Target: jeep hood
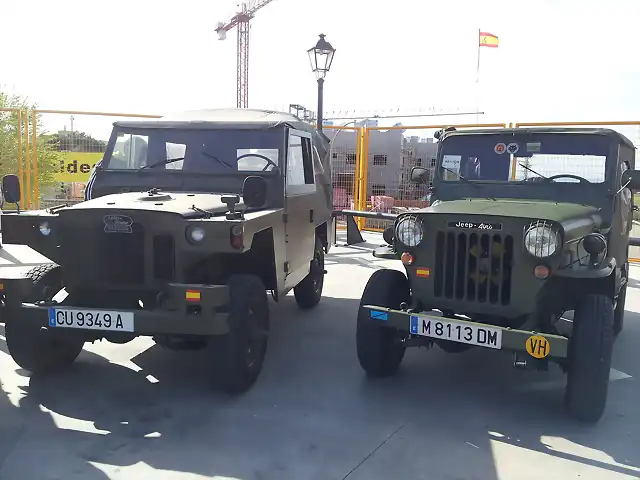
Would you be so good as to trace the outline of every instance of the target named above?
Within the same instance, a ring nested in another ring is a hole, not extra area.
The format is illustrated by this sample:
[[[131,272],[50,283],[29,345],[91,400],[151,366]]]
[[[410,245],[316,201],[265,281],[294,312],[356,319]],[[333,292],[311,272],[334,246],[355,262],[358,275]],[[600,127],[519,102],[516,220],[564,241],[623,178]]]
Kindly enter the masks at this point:
[[[202,215],[200,210],[215,214],[224,214],[227,210],[227,206],[220,200],[223,194],[205,193],[184,193],[160,192],[153,194],[146,192],[128,192],[107,195],[86,201],[64,208],[64,211],[109,210],[130,210],[153,211],[176,214],[185,217],[198,217]],[[244,208],[242,201],[236,207]]]
[[[579,219],[591,219],[600,223],[599,209],[593,206],[569,203],[562,203],[551,201],[534,201],[503,199],[496,200],[484,199],[463,199],[450,201],[439,201],[435,205],[419,210],[424,213],[481,215],[502,217],[525,218],[536,220],[547,220],[562,223]]]

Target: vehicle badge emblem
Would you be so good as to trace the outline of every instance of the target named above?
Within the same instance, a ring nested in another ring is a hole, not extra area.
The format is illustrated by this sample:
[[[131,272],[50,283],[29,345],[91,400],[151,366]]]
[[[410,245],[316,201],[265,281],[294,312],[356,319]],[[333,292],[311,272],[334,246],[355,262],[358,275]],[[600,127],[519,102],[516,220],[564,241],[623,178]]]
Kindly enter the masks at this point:
[[[105,233],[132,233],[132,227],[133,221],[131,217],[123,215],[111,214],[113,215],[107,215],[103,217],[104,227]]]

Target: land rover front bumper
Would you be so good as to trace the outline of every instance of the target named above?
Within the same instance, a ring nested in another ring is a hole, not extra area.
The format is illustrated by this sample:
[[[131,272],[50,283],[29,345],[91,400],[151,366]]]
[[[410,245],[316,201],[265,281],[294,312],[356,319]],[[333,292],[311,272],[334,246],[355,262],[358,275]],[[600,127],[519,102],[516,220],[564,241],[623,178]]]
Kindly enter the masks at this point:
[[[44,328],[81,331],[91,331],[95,334],[118,333],[140,335],[195,335],[199,336],[222,335],[228,332],[228,317],[227,308],[229,297],[227,285],[210,286],[206,285],[169,284],[163,293],[167,297],[162,307],[150,309],[133,309],[90,307],[58,304],[54,302],[22,303],[5,302],[3,317],[4,321],[13,321],[28,322]],[[6,289],[13,282],[5,280],[5,294],[9,298],[11,289]]]

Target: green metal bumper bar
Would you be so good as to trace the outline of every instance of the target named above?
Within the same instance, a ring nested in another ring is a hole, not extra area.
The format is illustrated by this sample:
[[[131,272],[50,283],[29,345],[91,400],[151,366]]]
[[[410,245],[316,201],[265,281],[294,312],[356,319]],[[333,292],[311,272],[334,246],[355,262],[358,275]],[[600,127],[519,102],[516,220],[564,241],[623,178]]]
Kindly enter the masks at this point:
[[[467,326],[474,328],[485,328],[490,331],[501,330],[501,350],[529,352],[529,350],[536,352],[535,347],[547,340],[545,358],[566,358],[568,354],[568,338],[558,335],[509,328],[474,322],[458,318],[450,318],[430,313],[413,313],[370,305],[365,305],[361,308],[367,311],[372,323],[384,324],[410,334],[416,334],[412,329],[412,322],[414,326],[414,331],[416,322],[424,320],[441,321],[458,324],[463,328]],[[449,339],[429,335],[430,338],[436,338]]]

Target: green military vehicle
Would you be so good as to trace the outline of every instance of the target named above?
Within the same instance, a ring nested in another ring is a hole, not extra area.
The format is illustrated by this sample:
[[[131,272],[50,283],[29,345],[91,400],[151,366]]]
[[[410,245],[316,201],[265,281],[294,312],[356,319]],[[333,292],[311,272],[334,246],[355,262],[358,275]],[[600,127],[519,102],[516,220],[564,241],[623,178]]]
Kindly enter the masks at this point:
[[[388,268],[374,272],[363,292],[357,323],[357,351],[362,368],[372,376],[387,376],[396,372],[408,346],[438,346],[448,352],[460,352],[472,347],[513,351],[515,366],[546,369],[550,361],[558,363],[567,374],[565,401],[569,415],[580,420],[597,422],[605,409],[614,337],[622,330],[628,275],[628,247],[634,207],[632,191],[640,187],[640,176],[634,169],[635,147],[626,137],[610,129],[537,128],[533,129],[483,129],[438,131],[437,165],[433,187],[432,206],[397,216],[390,245],[374,250],[375,257],[401,260],[406,273]],[[414,167],[411,180],[422,183],[426,169]],[[563,316],[573,310],[572,323]]]
[[[122,344],[138,336],[152,336],[156,343],[171,349],[208,348],[213,381],[229,393],[242,393],[254,383],[263,367],[269,328],[268,291],[277,302],[293,289],[298,305],[305,310],[315,306],[321,299],[324,275],[324,254],[333,242],[331,169],[328,138],[293,115],[268,111],[232,109],[191,112],[155,120],[116,122],[103,158],[95,170],[87,188],[87,200],[78,204],[3,216],[0,276],[3,292],[2,312],[8,349],[15,362],[31,372],[47,372],[67,366],[79,355],[84,343],[102,339]],[[6,202],[18,203],[21,187],[15,174],[3,178],[2,189]]]

